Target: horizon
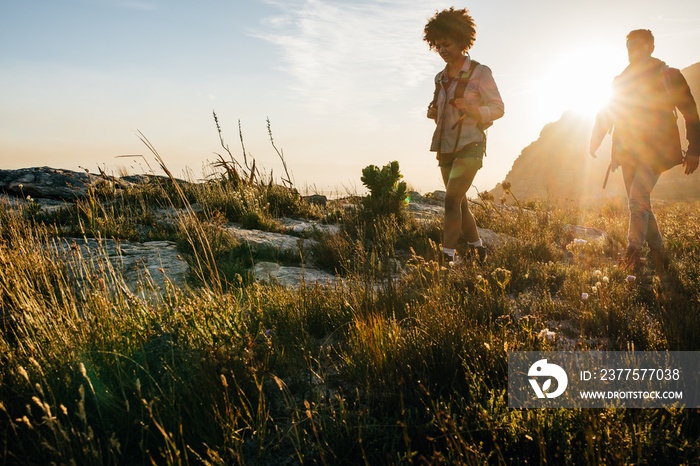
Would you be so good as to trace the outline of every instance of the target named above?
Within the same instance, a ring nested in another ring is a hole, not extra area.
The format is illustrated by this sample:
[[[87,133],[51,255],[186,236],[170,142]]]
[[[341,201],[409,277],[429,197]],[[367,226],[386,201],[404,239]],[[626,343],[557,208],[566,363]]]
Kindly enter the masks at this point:
[[[73,170],[104,168],[109,172],[141,173],[146,167],[118,156],[149,153],[135,133],[142,131],[176,175],[188,169],[198,177],[222,150],[211,112],[216,111],[226,143],[237,158],[243,158],[237,129],[240,120],[246,151],[278,179],[283,167],[268,138],[266,118],[270,119],[275,145],[282,150],[297,187],[314,187],[318,192],[362,191],[361,169],[370,164],[382,166],[397,159],[406,182],[421,193],[443,188],[434,155],[428,151],[433,127],[424,112],[432,96],[434,76],[445,64],[422,40],[423,25],[435,11],[450,6],[441,2],[293,1],[262,0],[243,4],[215,1],[194,5],[183,2],[111,0],[54,2],[42,0],[0,6],[0,98],[4,103],[0,118],[0,151],[3,169],[48,166]],[[488,155],[474,183],[479,190],[490,189],[503,180],[522,150],[537,139],[543,126],[570,110],[592,118],[613,78],[627,65],[624,36],[632,29],[650,28],[656,37],[656,57],[681,70],[700,61],[692,46],[700,40],[700,4],[688,0],[660,6],[648,0],[630,6],[597,0],[584,6],[540,0],[525,5],[517,2],[473,2],[467,6],[477,23],[477,37],[470,56],[491,68],[506,106],[506,114],[489,130]]]

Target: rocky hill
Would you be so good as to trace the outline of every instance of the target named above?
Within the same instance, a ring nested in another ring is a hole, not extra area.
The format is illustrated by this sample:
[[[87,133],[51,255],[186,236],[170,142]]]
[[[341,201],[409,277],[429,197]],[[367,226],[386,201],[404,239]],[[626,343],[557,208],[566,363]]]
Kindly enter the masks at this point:
[[[511,190],[520,201],[537,199],[555,202],[564,200],[591,201],[624,195],[624,186],[620,170],[610,174],[606,190],[601,189],[610,158],[610,138],[607,137],[598,153],[598,159],[592,159],[588,153],[589,140],[593,123],[592,119],[568,112],[557,121],[545,126],[537,140],[524,149],[515,161],[505,180],[511,183]],[[653,193],[655,199],[673,201],[677,200],[700,199],[700,172],[687,177],[683,172],[683,168],[679,166],[664,173]],[[688,81],[696,101],[700,101],[700,62],[681,70]],[[500,183],[491,191],[497,200],[503,193]],[[681,135],[686,132],[681,122]]]

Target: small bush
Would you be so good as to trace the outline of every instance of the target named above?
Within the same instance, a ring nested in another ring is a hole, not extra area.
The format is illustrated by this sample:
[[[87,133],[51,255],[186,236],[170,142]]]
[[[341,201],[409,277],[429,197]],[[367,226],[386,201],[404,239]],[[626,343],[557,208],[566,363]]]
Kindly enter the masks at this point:
[[[365,186],[369,189],[370,194],[362,199],[362,204],[368,217],[393,215],[400,218],[407,196],[407,186],[405,182],[399,180],[404,177],[399,173],[399,165],[397,161],[394,161],[380,169],[376,166],[370,165],[363,169],[361,180]]]

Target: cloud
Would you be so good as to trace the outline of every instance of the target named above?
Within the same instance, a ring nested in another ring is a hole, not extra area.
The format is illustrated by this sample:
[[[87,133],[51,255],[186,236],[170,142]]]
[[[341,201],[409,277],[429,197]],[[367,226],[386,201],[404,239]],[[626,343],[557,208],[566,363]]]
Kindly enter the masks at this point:
[[[312,109],[320,113],[357,112],[379,107],[385,102],[397,100],[436,72],[434,62],[426,45],[422,40],[422,31],[426,20],[436,11],[430,2],[385,0],[375,1],[303,0],[283,1],[268,0],[267,3],[277,8],[280,13],[264,19],[259,30],[250,32],[254,36],[270,42],[279,48],[280,70],[292,78],[289,89]]]

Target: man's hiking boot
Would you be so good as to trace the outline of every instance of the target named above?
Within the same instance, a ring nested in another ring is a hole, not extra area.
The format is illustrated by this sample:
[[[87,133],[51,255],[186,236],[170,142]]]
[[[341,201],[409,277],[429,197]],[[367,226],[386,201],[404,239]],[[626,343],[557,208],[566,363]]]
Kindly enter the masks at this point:
[[[627,249],[626,253],[622,256],[618,258],[617,265],[620,268],[631,271],[637,269],[641,264],[641,251],[638,247],[630,245]]]
[[[650,247],[648,258],[651,260],[653,268],[657,273],[666,271],[667,265],[667,258],[665,250],[662,245],[662,247]]]

